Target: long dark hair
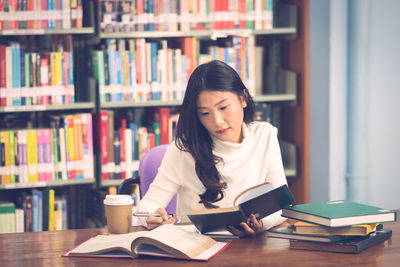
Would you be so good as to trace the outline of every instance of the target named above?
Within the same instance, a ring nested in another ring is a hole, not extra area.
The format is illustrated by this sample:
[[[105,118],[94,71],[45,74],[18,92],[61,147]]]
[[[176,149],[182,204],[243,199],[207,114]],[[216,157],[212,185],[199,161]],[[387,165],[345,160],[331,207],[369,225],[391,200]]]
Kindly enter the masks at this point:
[[[214,60],[207,63],[202,64],[197,67],[189,78],[178,123],[175,142],[178,148],[183,151],[189,152],[195,160],[195,167],[196,173],[200,180],[206,188],[205,192],[199,195],[201,200],[199,201],[207,208],[217,207],[212,203],[221,200],[224,196],[224,189],[226,189],[226,183],[221,181],[221,177],[215,165],[223,159],[213,155],[213,142],[209,133],[205,127],[200,122],[197,111],[197,99],[200,92],[204,90],[231,91],[235,93],[246,100],[247,105],[244,109],[244,122],[248,123],[252,122],[255,108],[254,103],[250,95],[248,90],[235,70],[227,64],[217,60]]]

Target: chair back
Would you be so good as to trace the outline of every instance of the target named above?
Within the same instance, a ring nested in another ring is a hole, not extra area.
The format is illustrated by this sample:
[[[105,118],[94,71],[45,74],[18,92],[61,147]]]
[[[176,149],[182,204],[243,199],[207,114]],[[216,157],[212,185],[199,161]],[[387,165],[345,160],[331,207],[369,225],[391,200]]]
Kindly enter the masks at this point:
[[[145,195],[150,185],[158,173],[158,169],[161,163],[165,153],[168,145],[160,145],[153,148],[144,154],[140,162],[138,171],[139,173],[140,185],[141,199]],[[177,196],[175,194],[170,203],[167,205],[166,210],[168,213],[175,214],[176,212],[176,200]]]

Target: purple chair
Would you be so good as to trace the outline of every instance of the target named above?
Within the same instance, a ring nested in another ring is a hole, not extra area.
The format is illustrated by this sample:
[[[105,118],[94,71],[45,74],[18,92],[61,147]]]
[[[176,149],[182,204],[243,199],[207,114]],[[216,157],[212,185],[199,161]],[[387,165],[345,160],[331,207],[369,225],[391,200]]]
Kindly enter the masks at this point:
[[[140,162],[139,167],[139,180],[136,178],[131,178],[127,179],[119,186],[118,190],[118,194],[129,194],[131,187],[139,182],[140,188],[141,197],[142,199],[155,177],[157,173],[162,160],[168,146],[169,145],[161,145],[153,148],[144,154]],[[176,214],[176,193],[166,208],[167,213],[172,214]]]
[[[159,145],[146,152],[142,158],[139,165],[139,174],[140,186],[141,197],[142,199],[155,177],[158,171],[158,169],[162,161],[164,155],[168,146],[169,145]],[[172,214],[176,214],[176,193],[166,208],[167,213]]]

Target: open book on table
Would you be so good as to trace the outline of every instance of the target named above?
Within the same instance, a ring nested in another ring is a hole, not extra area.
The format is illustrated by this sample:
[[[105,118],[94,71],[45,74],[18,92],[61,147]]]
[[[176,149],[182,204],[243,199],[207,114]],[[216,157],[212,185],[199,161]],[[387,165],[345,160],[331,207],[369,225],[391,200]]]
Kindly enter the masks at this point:
[[[112,257],[135,258],[141,255],[156,256],[160,257],[175,258],[206,261],[226,247],[230,243],[222,242],[217,242],[211,238],[203,235],[185,230],[175,225],[166,224],[149,231],[144,231],[115,235],[101,235],[91,238],[63,255],[64,256],[107,257]]]
[[[224,231],[230,225],[238,227],[240,230],[240,222],[247,222],[248,217],[253,214],[259,219],[263,218],[275,212],[280,210],[285,206],[293,203],[294,199],[292,194],[286,184],[275,189],[271,183],[264,183],[248,189],[239,194],[235,199],[232,207],[210,209],[190,212],[188,216],[191,221],[201,233],[205,234],[209,232]]]

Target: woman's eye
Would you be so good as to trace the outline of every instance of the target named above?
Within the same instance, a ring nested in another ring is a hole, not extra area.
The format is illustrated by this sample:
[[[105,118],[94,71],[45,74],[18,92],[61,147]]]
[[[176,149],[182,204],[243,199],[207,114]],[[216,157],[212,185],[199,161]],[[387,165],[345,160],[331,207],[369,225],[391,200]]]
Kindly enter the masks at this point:
[[[224,109],[228,108],[228,106],[224,106],[219,109],[221,110],[226,110]]]
[[[208,112],[201,112],[199,113],[201,116],[205,116],[209,114]]]

